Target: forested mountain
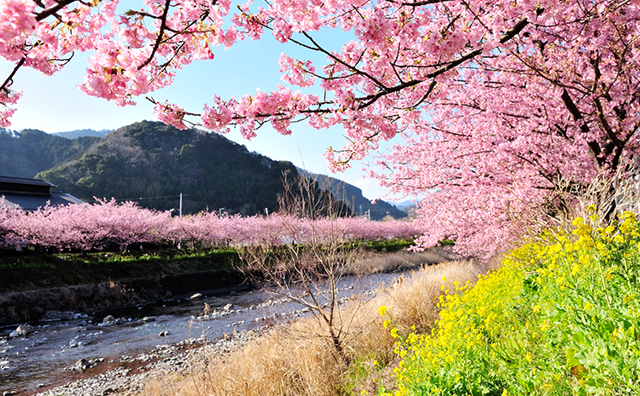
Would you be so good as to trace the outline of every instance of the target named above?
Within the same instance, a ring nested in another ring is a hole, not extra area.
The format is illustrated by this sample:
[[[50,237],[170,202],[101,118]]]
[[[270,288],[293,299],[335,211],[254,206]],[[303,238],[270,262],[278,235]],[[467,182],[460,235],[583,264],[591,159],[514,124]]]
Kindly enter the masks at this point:
[[[320,188],[331,191],[335,198],[344,202],[355,215],[365,215],[369,212],[371,220],[380,220],[388,215],[397,219],[407,217],[407,213],[380,199],[375,203],[363,196],[362,190],[355,186],[335,178],[325,175],[317,174],[300,170],[300,173],[317,181]]]
[[[179,205],[179,194],[183,193],[183,213],[191,213],[206,209],[212,210],[225,209],[232,213],[253,214],[267,210],[272,211],[277,210],[277,195],[283,191],[282,180],[283,170],[297,175],[295,167],[290,162],[278,162],[253,152],[248,151],[245,146],[235,143],[218,134],[210,134],[193,129],[180,130],[159,122],[142,121],[119,129],[109,134],[86,150],[80,157],[40,173],[36,177],[52,182],[62,190],[85,200],[92,201],[92,197],[114,197],[118,199],[137,200],[143,206],[162,210],[177,209]]]
[[[284,170],[289,172],[289,180],[294,184],[299,172],[291,162],[279,162],[247,150],[245,146],[233,142],[218,134],[210,134],[196,130],[180,130],[162,123],[143,121],[119,129],[99,138],[108,131],[80,130],[51,135],[38,130],[9,131],[0,129],[0,175],[43,179],[56,184],[58,189],[90,202],[96,197],[138,201],[141,206],[163,210],[179,209],[179,194],[183,193],[183,213],[192,213],[206,209],[213,210],[224,209],[230,213],[254,214],[278,210],[277,196],[283,192],[282,178]],[[399,219],[405,214],[383,201],[373,204],[363,196],[359,188],[334,178],[308,173],[317,183],[312,189],[326,189],[348,205],[340,213],[364,214],[369,209],[372,219],[381,219],[388,214]]]
[[[104,129],[105,130],[82,129],[78,130],[61,132],[51,133],[54,135],[64,137],[70,139],[76,139],[81,137],[90,136],[102,138],[114,130],[110,130]]]
[[[81,137],[73,140],[53,135],[37,130],[24,130],[20,132],[9,131],[0,129],[0,175],[20,177],[34,177],[37,173],[51,168],[76,156],[101,139],[98,137]]]

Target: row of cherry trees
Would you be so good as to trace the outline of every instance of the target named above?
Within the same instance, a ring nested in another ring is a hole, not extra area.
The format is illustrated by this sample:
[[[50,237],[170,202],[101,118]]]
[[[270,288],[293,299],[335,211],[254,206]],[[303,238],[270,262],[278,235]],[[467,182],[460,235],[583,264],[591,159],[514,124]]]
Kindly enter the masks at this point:
[[[62,249],[99,250],[114,245],[123,248],[133,244],[148,243],[177,243],[181,240],[198,243],[209,241],[224,240],[233,245],[264,244],[280,244],[294,242],[316,242],[323,239],[364,240],[414,237],[424,232],[413,223],[400,221],[384,222],[371,222],[362,218],[344,218],[313,220],[279,215],[246,217],[221,215],[216,212],[207,212],[185,217],[171,217],[170,212],[162,212],[141,208],[132,202],[117,203],[113,200],[90,205],[74,205],[58,207],[44,207],[30,214],[14,208],[0,207],[0,243],[6,246],[28,243],[43,247]]]

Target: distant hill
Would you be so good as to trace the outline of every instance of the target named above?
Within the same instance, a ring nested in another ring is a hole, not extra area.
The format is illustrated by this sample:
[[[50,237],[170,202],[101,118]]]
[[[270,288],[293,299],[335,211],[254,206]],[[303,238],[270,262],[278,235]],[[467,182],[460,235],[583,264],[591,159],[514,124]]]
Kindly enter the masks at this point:
[[[92,201],[93,196],[139,201],[142,206],[165,210],[179,207],[179,194],[183,192],[183,213],[194,213],[205,209],[216,210],[224,208],[231,213],[254,214],[263,212],[265,208],[272,212],[278,208],[277,195],[283,191],[282,174],[284,170],[297,174],[295,166],[289,162],[279,162],[247,150],[245,146],[233,142],[218,134],[211,134],[193,129],[183,130],[157,122],[144,121],[118,129],[92,145],[78,157],[35,175],[57,185],[60,189],[82,199]]]
[[[235,143],[220,135],[194,130],[182,131],[158,122],[145,121],[117,129],[103,137],[86,135],[100,135],[109,132],[88,129],[52,134],[30,129],[17,132],[0,129],[0,175],[45,179],[57,185],[58,189],[91,202],[94,196],[140,201],[141,206],[163,210],[179,207],[179,194],[183,193],[183,213],[193,213],[204,209],[215,210],[223,208],[229,212],[246,214],[263,213],[265,208],[272,212],[278,209],[277,196],[283,192],[282,173],[287,170],[295,179],[299,170],[289,162],[279,162],[247,150],[245,146]],[[365,214],[369,210],[372,219],[378,220],[390,215],[395,218],[405,217],[405,213],[383,201],[372,204],[357,187],[329,176],[310,174],[320,188],[328,189],[338,199],[346,203],[349,209],[341,213]]]
[[[49,169],[78,155],[101,139],[97,137],[83,137],[73,140],[49,134],[39,130],[26,129],[20,132],[10,131],[0,129],[0,175],[31,178],[41,171]]]
[[[91,137],[97,137],[101,138],[105,136],[113,131],[112,129],[95,130],[91,129],[80,129],[78,130],[52,133],[51,135],[59,136],[70,139],[77,139],[77,138],[90,136]]]
[[[390,216],[396,219],[405,218],[409,214],[382,200],[378,200],[375,204],[365,197],[364,197],[361,189],[343,181],[326,175],[321,175],[298,169],[301,174],[312,178],[318,182],[320,188],[329,190],[338,199],[345,203],[355,215],[364,215],[368,212],[373,220],[381,220],[387,216]]]
[[[415,208],[419,201],[419,199],[414,199],[412,200],[406,200],[398,202],[394,204],[397,208],[406,212]]]

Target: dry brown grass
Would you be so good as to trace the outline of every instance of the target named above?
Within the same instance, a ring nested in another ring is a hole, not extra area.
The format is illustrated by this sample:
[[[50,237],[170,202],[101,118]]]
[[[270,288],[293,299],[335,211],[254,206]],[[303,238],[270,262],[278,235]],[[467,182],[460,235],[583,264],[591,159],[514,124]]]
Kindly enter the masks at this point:
[[[364,254],[363,257],[348,264],[345,273],[358,275],[363,274],[369,274],[379,272],[386,272],[402,270],[454,260],[460,257],[453,252],[450,247],[434,247],[422,252],[413,252],[403,251],[392,253],[372,253]]]
[[[386,305],[396,327],[406,333],[413,324],[421,331],[429,331],[438,315],[436,306],[442,283],[442,276],[447,278],[446,287],[453,289],[453,281],[474,281],[478,274],[487,270],[487,265],[478,265],[468,261],[455,261],[427,267],[402,278],[393,286],[379,292],[376,297],[367,301],[352,301],[341,310],[340,318],[349,332],[346,343],[351,362],[347,368],[343,361],[335,356],[328,344],[325,332],[313,318],[305,319],[274,330],[236,351],[224,356],[212,356],[207,364],[197,364],[191,376],[178,381],[159,378],[147,385],[143,394],[156,396],[173,395],[256,395],[310,395],[317,396],[342,395],[352,393],[359,394],[361,389],[373,391],[380,381],[387,381],[394,362],[394,340],[382,325],[383,319],[378,312],[379,305]]]

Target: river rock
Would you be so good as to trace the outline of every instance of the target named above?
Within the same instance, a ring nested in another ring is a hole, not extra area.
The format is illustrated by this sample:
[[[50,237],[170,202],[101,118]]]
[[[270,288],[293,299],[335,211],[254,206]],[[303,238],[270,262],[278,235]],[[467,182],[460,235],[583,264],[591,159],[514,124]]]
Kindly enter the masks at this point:
[[[12,362],[8,361],[4,361],[0,362],[0,371],[3,371],[11,369],[10,364]]]
[[[9,335],[11,337],[17,337],[19,336],[19,332],[18,334],[17,330],[12,331]]]
[[[223,308],[223,310],[227,311],[231,310],[231,309],[233,306],[233,304],[229,303],[230,304],[226,304]]]
[[[119,318],[114,321],[115,324],[120,325],[124,323],[126,323],[126,319],[124,318]]]
[[[33,331],[33,327],[32,326],[27,324],[22,324],[24,325],[20,325],[15,331],[15,333],[16,331],[18,336],[22,336],[22,337],[26,336]]]
[[[91,363],[87,360],[85,359],[81,359],[76,362],[77,363],[73,366],[73,370],[78,371],[83,371],[90,367],[91,367]]]
[[[150,317],[146,316],[141,320],[146,323],[155,321],[155,317]]]
[[[201,299],[203,298],[203,295],[200,293],[197,293],[193,294],[190,298],[190,300]]]
[[[101,322],[105,324],[114,322],[115,320],[114,316],[111,315],[107,315],[103,320],[103,321]]]
[[[170,331],[166,330],[168,331],[163,331],[159,333],[159,336],[162,337],[169,336],[171,334]]]

